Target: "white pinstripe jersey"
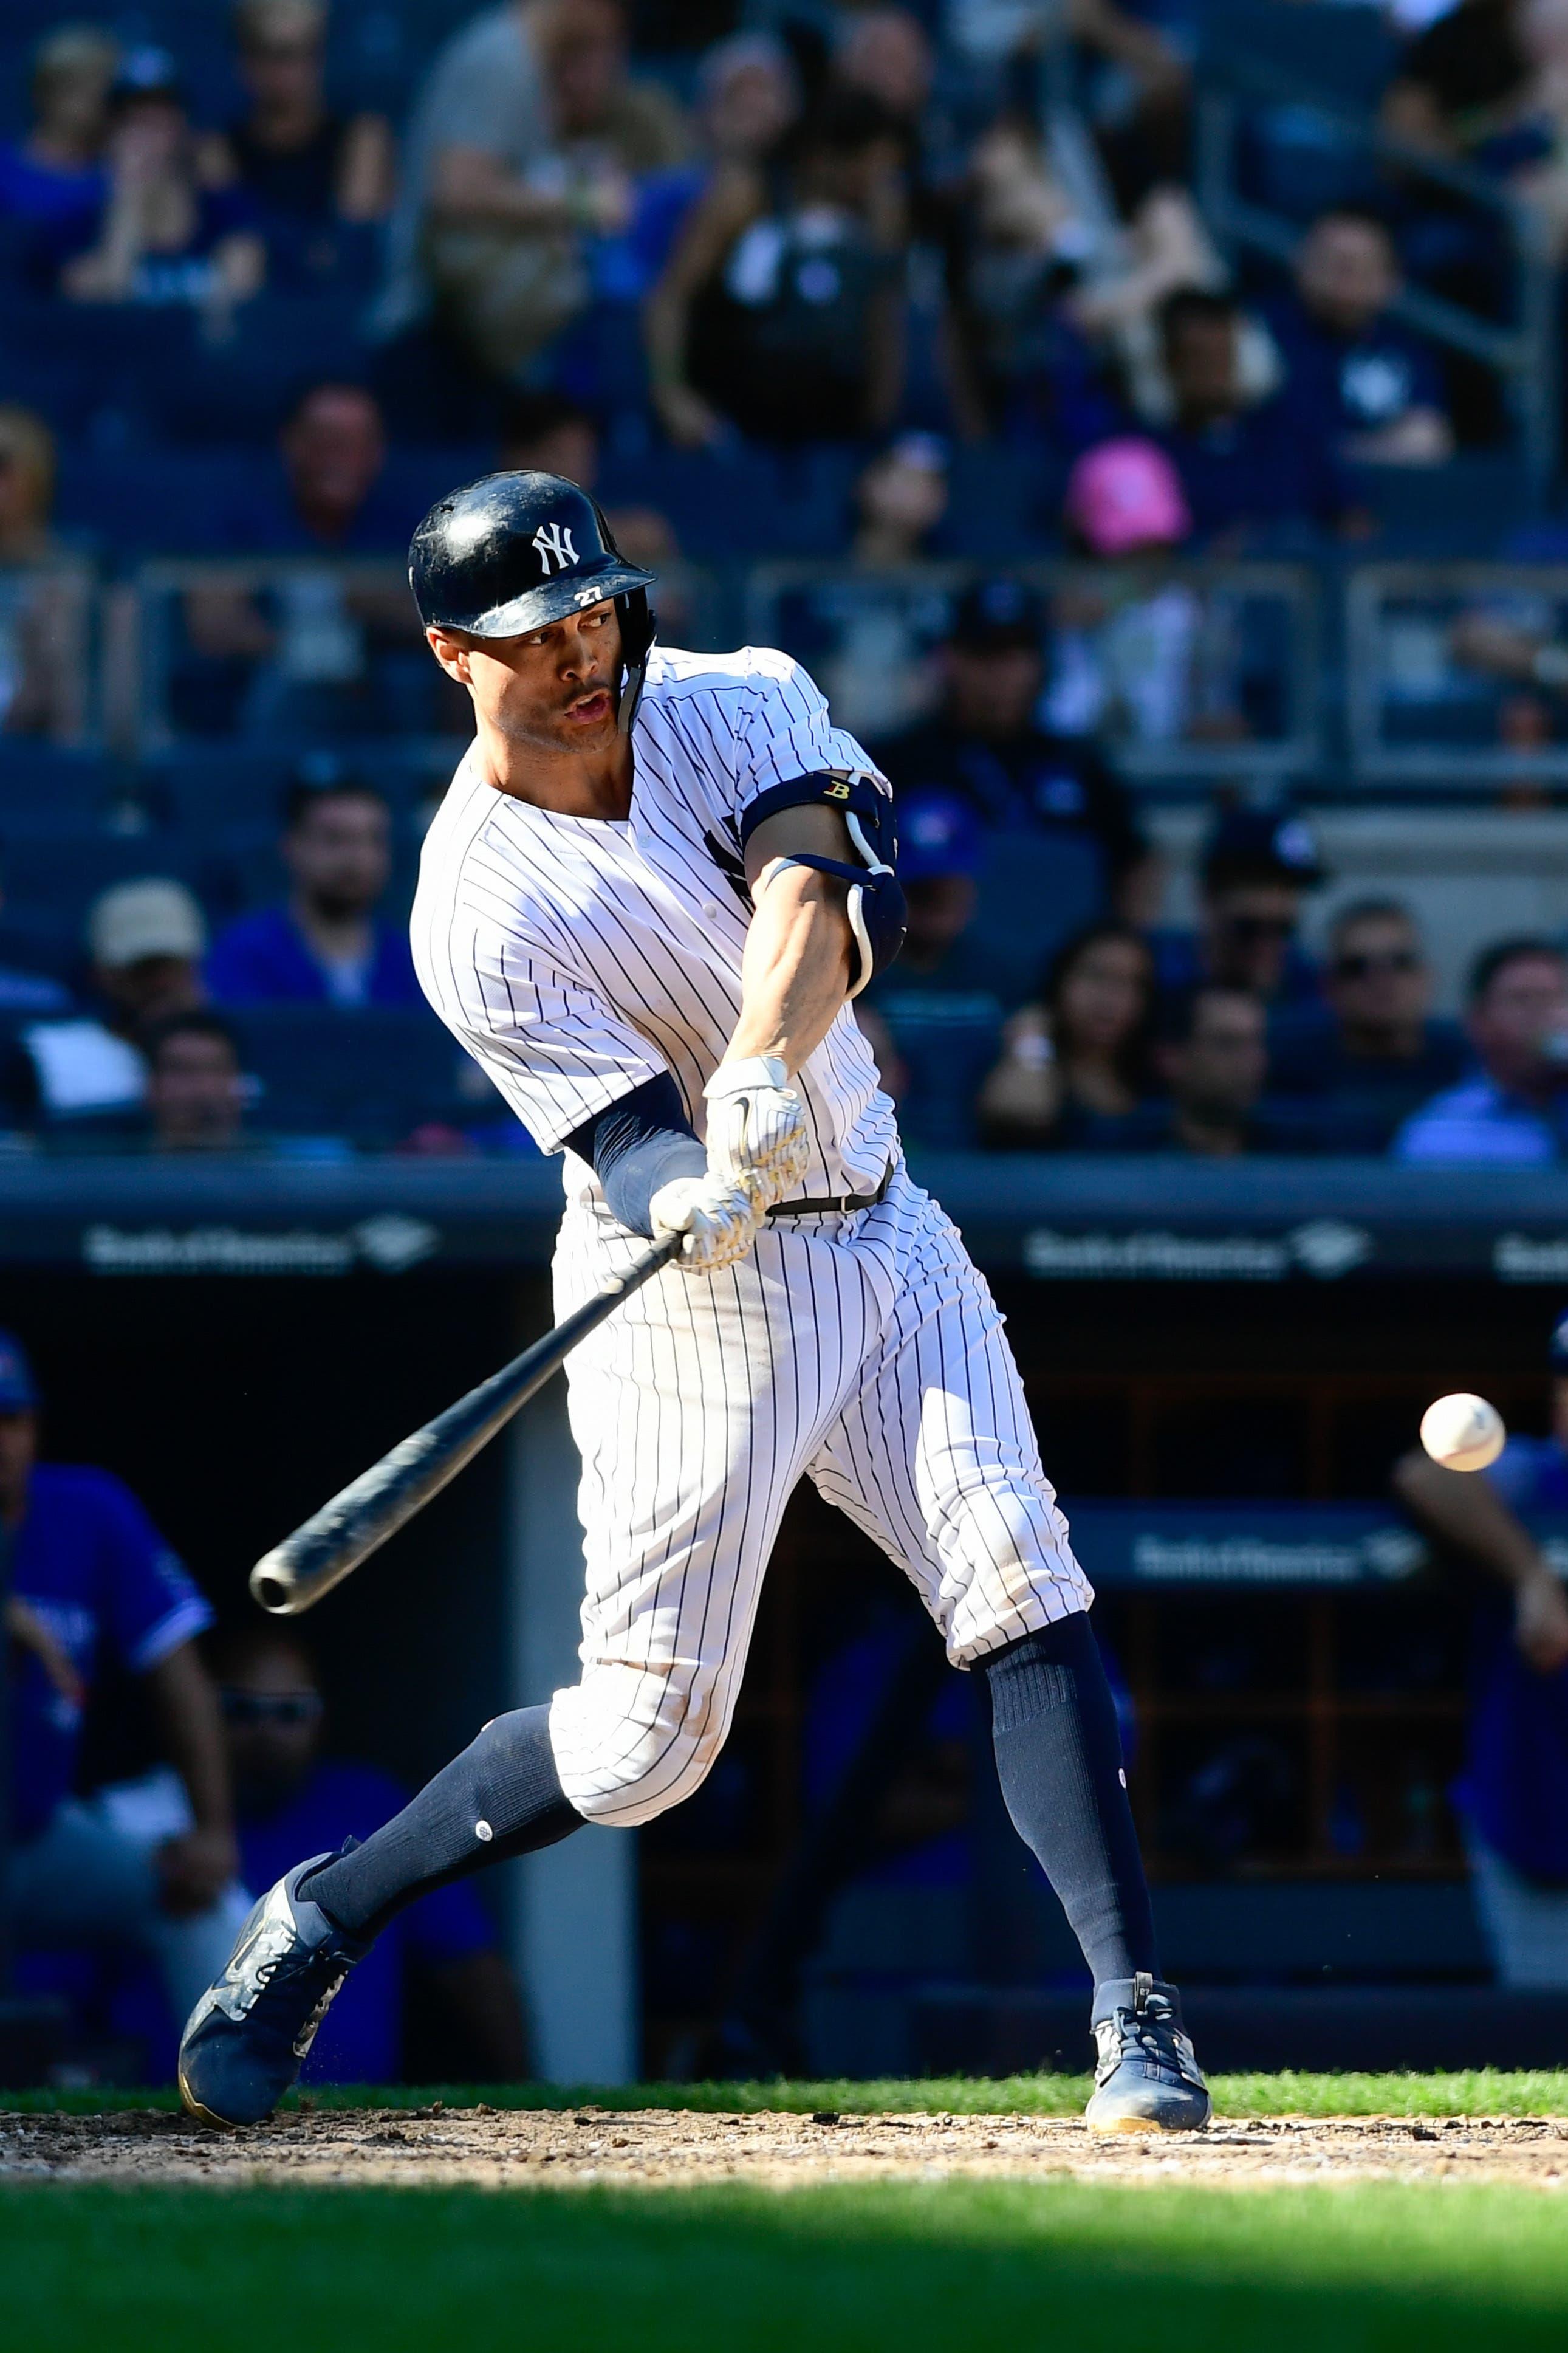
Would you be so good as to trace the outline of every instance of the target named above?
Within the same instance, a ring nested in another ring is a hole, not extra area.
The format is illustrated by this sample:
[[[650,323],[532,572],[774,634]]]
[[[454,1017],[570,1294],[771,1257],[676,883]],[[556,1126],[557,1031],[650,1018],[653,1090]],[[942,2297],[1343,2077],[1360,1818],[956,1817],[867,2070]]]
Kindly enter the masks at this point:
[[[627,821],[587,819],[546,810],[494,790],[466,754],[426,838],[411,925],[415,967],[435,1011],[484,1068],[543,1152],[553,1152],[584,1121],[662,1070],[673,1074],[697,1134],[704,1132],[703,1084],[723,1055],[740,1009],[742,956],[750,916],[738,823],[748,804],[767,787],[826,769],[870,769],[862,747],[831,723],[824,698],[805,671],[781,652],[751,647],[720,657],[655,648],[633,731],[634,790]],[[897,1145],[892,1105],[879,1091],[871,1052],[847,1006],[797,1077],[814,1143],[803,1196],[873,1188]],[[566,1155],[566,1189],[574,1195],[593,1180],[583,1163]]]

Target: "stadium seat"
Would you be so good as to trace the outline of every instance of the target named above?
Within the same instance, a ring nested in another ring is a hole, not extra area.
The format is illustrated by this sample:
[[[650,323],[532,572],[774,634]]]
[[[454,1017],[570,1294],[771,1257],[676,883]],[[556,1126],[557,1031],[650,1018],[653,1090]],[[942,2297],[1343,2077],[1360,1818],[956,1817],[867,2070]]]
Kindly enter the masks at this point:
[[[987,955],[1003,966],[1012,1003],[1022,1002],[1034,992],[1051,956],[1071,934],[1107,913],[1107,880],[1101,850],[1090,838],[1079,834],[1001,830],[988,835],[979,883],[974,931],[985,944]]]
[[[433,1015],[417,1009],[372,1008],[335,1010],[308,1004],[236,1008],[231,1016],[244,1045],[247,1068],[261,1086],[254,1117],[258,1130],[290,1134],[332,1133],[366,1144],[395,1144],[424,1122],[454,1124],[493,1115],[497,1100],[486,1087],[476,1095],[467,1058]]]
[[[1331,26],[1317,11],[1295,5],[1295,0],[1206,0],[1202,17],[1202,69],[1222,79],[1250,64],[1261,68],[1304,101],[1315,95],[1370,118],[1394,74],[1400,35],[1384,9],[1355,1],[1335,6]]]
[[[1504,539],[1531,515],[1531,487],[1517,460],[1506,455],[1478,454],[1458,456],[1439,470],[1405,466],[1363,466],[1352,470],[1355,491],[1378,519],[1382,533],[1372,553],[1380,557],[1473,557],[1496,554]]]
[[[68,823],[90,827],[106,806],[119,797],[127,777],[100,753],[12,736],[0,738],[0,838],[8,821]]]

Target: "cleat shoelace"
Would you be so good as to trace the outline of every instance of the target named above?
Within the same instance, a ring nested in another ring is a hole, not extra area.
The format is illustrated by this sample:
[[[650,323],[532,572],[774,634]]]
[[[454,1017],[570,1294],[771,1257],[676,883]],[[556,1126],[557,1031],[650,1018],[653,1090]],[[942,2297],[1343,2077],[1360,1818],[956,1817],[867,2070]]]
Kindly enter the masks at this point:
[[[348,1973],[348,1961],[329,1947],[319,1947],[303,1953],[269,1956],[256,1969],[257,1994],[249,2008],[249,2026],[257,2041],[276,2050],[287,2048],[300,2059],[308,2053],[328,2008]]]
[[[1096,2030],[1101,2052],[1096,2073],[1096,2083],[1102,2084],[1128,2060],[1141,2060],[1156,2072],[1167,2072],[1180,2082],[1199,2088],[1186,2065],[1173,2019],[1151,2008],[1142,2011],[1118,2007]]]

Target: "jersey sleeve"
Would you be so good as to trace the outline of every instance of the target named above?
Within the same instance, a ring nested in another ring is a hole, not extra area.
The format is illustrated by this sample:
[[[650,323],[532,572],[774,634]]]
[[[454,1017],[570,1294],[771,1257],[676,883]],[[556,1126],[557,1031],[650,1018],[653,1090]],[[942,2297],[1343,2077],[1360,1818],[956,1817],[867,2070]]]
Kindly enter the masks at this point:
[[[104,1476],[98,1495],[100,1560],[105,1618],[121,1657],[134,1672],[148,1672],[185,1641],[205,1630],[214,1621],[214,1613],[183,1564],[166,1544],[136,1498],[120,1482]]]
[[[825,697],[805,670],[783,656],[773,656],[770,669],[757,670],[735,736],[737,786],[736,815],[743,817],[750,804],[765,793],[798,778],[829,771],[858,771],[879,776],[872,760],[856,737],[833,724]]]
[[[476,974],[476,992],[468,992],[462,1039],[543,1154],[558,1152],[571,1134],[618,1099],[665,1071],[666,1066],[646,1039],[586,985],[520,950],[509,947],[491,971]]]

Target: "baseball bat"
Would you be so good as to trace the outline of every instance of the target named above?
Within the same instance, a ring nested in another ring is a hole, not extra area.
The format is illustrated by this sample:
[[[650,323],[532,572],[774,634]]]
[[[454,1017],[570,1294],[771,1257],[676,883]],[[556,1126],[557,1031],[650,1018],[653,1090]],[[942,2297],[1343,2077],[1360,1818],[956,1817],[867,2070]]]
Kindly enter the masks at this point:
[[[664,1237],[529,1348],[382,1457],[261,1558],[251,1571],[248,1588],[260,1607],[275,1615],[301,1615],[342,1580],[443,1488],[560,1368],[571,1350],[597,1328],[616,1307],[677,1256],[685,1237],[678,1233]]]

